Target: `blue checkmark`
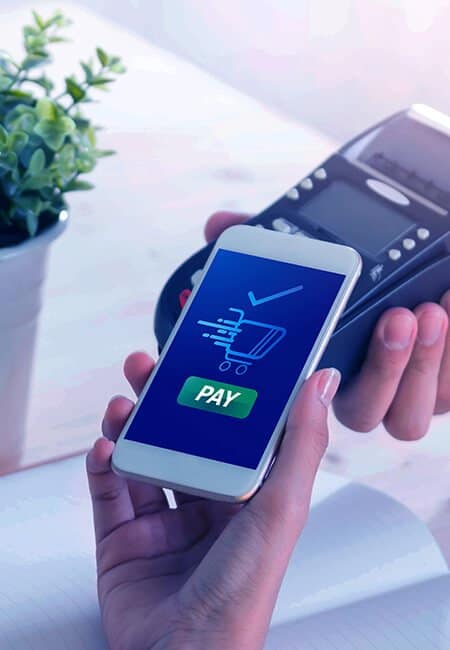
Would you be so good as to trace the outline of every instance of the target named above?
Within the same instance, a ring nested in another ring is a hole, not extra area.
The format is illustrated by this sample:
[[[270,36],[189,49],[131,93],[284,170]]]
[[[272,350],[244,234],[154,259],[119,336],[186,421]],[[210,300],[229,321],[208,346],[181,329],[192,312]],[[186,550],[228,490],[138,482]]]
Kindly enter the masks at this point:
[[[248,296],[252,305],[252,306],[256,306],[291,294],[302,290],[304,285],[298,285],[292,288],[272,294],[268,296],[260,298],[256,298],[252,290],[248,292]]]

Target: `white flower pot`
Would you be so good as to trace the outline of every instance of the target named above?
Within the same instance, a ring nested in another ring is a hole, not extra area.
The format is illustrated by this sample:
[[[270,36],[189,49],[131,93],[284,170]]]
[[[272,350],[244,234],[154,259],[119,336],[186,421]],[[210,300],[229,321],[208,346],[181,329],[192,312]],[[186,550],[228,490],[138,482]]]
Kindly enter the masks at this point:
[[[33,362],[38,317],[41,306],[41,292],[46,273],[46,267],[49,244],[65,230],[67,219],[67,211],[62,211],[57,223],[34,238],[12,247],[0,248],[0,474],[13,468],[19,463],[25,437],[30,384]]]

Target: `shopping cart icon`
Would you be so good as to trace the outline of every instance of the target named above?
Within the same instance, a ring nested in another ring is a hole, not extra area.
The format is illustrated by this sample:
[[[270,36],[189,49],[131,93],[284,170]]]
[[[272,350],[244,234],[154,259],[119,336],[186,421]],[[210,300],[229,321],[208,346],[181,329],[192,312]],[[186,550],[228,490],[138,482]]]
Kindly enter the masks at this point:
[[[283,339],[287,332],[285,328],[245,318],[244,310],[230,307],[229,310],[237,314],[236,320],[218,318],[216,322],[198,320],[197,324],[217,330],[215,335],[205,331],[201,336],[211,339],[215,345],[225,348],[225,359],[220,363],[219,368],[222,372],[229,370],[232,364],[236,364],[235,373],[242,376],[254,362],[264,357]]]

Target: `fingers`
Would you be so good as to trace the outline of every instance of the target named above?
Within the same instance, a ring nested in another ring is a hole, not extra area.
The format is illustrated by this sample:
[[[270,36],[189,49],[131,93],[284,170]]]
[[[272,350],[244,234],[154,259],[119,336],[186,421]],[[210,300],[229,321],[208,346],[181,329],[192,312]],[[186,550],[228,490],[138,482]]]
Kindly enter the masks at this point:
[[[338,388],[341,374],[335,369],[326,369],[316,373],[304,384],[297,397],[290,412],[285,433],[276,462],[268,478],[260,490],[247,506],[272,526],[277,522],[278,534],[285,535],[294,543],[305,522],[308,513],[312,489],[317,470],[328,444],[328,428],[327,423],[328,407]]]
[[[435,408],[435,413],[444,413],[450,410],[450,331],[447,331],[446,343],[445,343],[438,381],[438,386],[436,403]],[[444,295],[441,301],[441,306],[446,312],[448,318],[450,318],[450,291],[447,291]]]
[[[135,404],[128,398],[120,396],[116,396],[109,401],[102,423],[102,434],[108,439],[115,442],[119,436]]]
[[[168,504],[163,491],[158,487],[145,483],[132,480],[128,480],[128,489],[130,494],[134,509],[135,516],[152,513],[167,508]],[[115,442],[119,436],[134,406],[133,402],[126,397],[118,396],[112,399],[108,404],[102,424],[103,435],[110,440]]]
[[[147,380],[155,365],[155,361],[150,356],[144,352],[136,352],[129,355],[125,361],[124,366],[124,374],[137,396],[140,394]]]
[[[426,303],[419,306],[415,311],[418,324],[417,340],[407,366],[404,372],[394,400],[384,421],[386,429],[395,437],[402,440],[415,440],[423,436],[427,431],[434,411],[438,389],[438,382],[442,356],[446,342],[448,323],[447,313],[441,306],[431,303]]]
[[[120,433],[134,406],[134,404],[129,398],[118,396],[111,399],[108,405],[102,424],[102,431],[104,436],[111,440],[116,441]],[[144,352],[135,352],[128,356],[124,364],[124,373],[131,386],[137,395],[141,392],[155,364],[154,360]]]
[[[204,230],[205,239],[208,243],[216,239],[224,230],[232,225],[240,224],[248,219],[251,215],[240,213],[236,213],[224,211],[219,211],[211,215],[207,221]]]
[[[335,397],[334,407],[336,415],[343,424],[354,430],[366,432],[371,430],[382,421],[392,402],[413,349],[417,331],[417,322],[413,313],[403,308],[395,308],[386,312],[380,319],[375,329],[369,348],[367,358],[357,377]]]
[[[114,530],[134,518],[134,511],[126,480],[116,475],[111,468],[111,457],[114,447],[114,443],[106,438],[99,438],[89,452],[86,459],[86,466],[93,510],[96,540],[98,543]]]
[[[179,594],[182,607],[188,605],[194,596],[203,600],[206,613],[211,605],[212,616],[219,610],[223,621],[235,615],[236,599],[239,594],[246,596],[238,600],[241,615],[245,620],[256,621],[257,625],[253,626],[250,643],[244,638],[241,645],[255,645],[254,628],[259,630],[256,645],[261,647],[285,570],[297,538],[303,527],[308,512],[314,477],[328,442],[327,419],[328,406],[338,386],[340,375],[334,370],[323,370],[311,377],[302,387],[291,410],[278,457],[269,476],[255,496],[230,519],[201,564],[202,570],[186,582]]]

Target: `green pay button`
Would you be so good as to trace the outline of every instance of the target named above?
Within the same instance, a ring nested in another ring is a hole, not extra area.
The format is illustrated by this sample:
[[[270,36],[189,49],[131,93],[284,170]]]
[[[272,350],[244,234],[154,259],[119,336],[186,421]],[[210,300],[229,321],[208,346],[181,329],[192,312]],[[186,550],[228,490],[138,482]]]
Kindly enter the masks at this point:
[[[256,400],[258,393],[253,389],[243,387],[194,376],[190,376],[185,382],[178,396],[177,400],[178,404],[198,409],[222,414],[237,418],[246,418],[249,414]]]

